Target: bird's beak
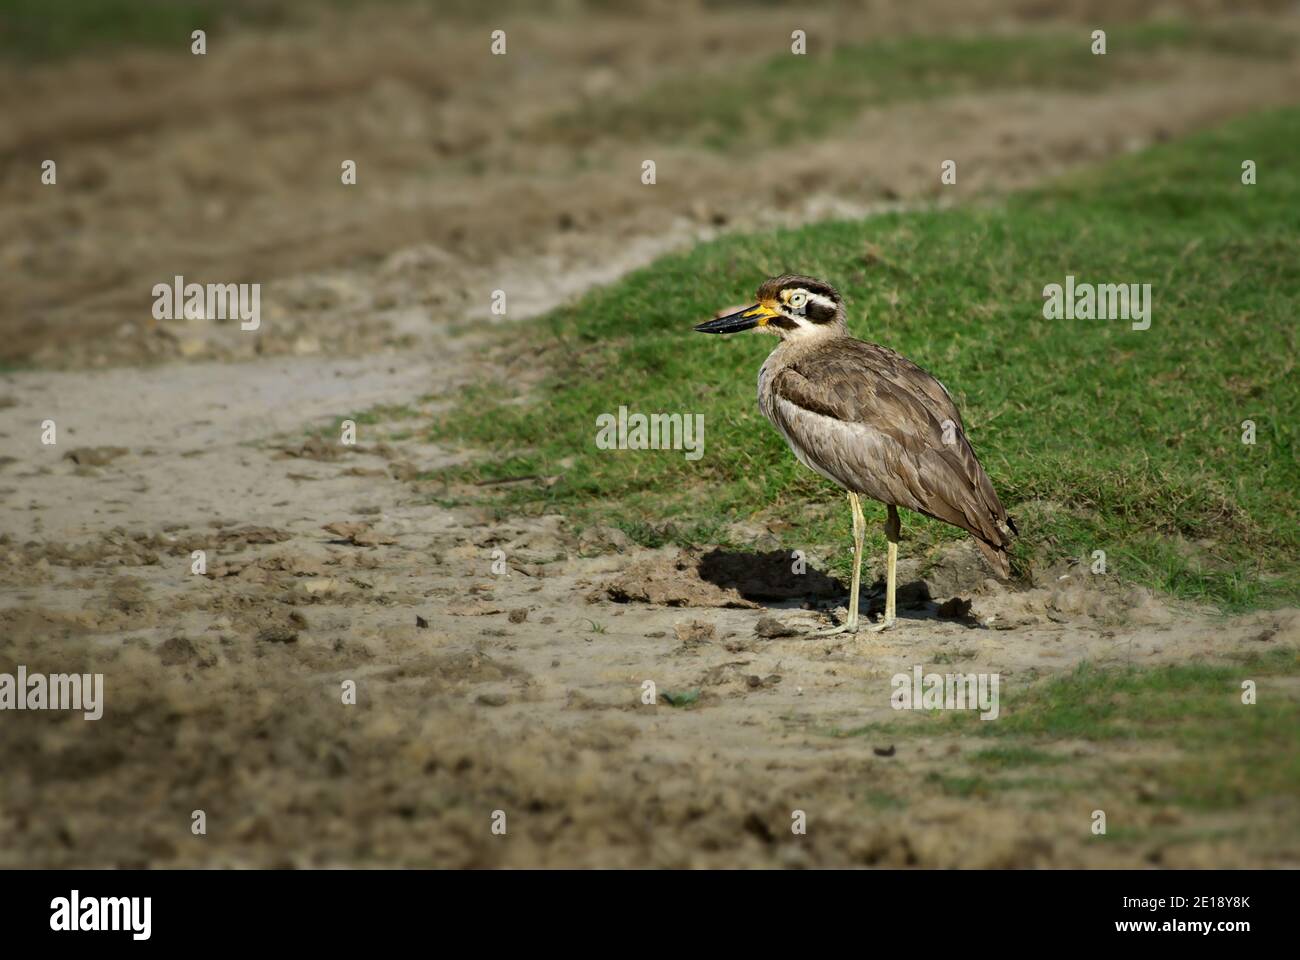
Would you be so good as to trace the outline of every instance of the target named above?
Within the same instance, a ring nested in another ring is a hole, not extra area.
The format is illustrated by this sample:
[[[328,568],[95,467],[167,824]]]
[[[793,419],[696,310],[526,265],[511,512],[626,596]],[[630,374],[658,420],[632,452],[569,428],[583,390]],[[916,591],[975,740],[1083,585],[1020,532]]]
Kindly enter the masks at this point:
[[[771,301],[765,301],[740,311],[699,324],[694,327],[694,331],[712,334],[723,334],[743,331],[766,324],[768,320],[779,315]]]

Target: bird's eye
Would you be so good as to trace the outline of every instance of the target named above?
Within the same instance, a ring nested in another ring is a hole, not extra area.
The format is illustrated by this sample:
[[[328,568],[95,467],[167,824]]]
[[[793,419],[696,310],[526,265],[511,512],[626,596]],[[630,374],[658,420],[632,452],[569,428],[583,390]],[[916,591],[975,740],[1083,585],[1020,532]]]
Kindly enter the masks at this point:
[[[807,295],[801,292],[798,292],[791,295],[789,302],[791,306],[797,309],[803,307],[807,300]]]

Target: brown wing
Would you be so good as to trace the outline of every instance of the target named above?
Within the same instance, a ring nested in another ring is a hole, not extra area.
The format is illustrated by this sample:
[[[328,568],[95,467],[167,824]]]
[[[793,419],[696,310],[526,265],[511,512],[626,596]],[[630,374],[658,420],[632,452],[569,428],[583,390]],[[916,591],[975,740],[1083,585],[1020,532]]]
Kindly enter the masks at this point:
[[[960,414],[944,386],[921,367],[885,347],[847,338],[835,340],[833,350],[813,351],[780,370],[773,379],[770,417],[805,461],[849,490],[925,514],[967,530],[993,550],[985,553],[1004,576],[1007,568],[1004,552],[1015,530],[965,435]],[[950,442],[944,443],[945,425],[951,424]]]

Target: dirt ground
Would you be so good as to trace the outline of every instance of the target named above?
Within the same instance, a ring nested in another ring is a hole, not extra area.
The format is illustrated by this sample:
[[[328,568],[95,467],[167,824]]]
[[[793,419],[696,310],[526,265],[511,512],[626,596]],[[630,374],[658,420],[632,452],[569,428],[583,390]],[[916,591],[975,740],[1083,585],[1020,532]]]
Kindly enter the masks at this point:
[[[39,68],[0,83],[0,310],[11,369],[0,374],[0,670],[104,672],[105,717],[10,713],[0,723],[0,866],[843,866],[1300,865],[1300,844],[1277,842],[1278,811],[1244,809],[1227,818],[1233,841],[1091,843],[1089,811],[1106,806],[1137,829],[1187,816],[1108,777],[1110,757],[1086,742],[1072,746],[1075,776],[1096,775],[1096,793],[1078,810],[946,796],[927,782],[975,744],[826,735],[892,717],[889,677],[914,665],[960,660],[963,672],[999,672],[1008,687],[1082,662],[1159,664],[1300,644],[1300,610],[1223,618],[1061,568],[1009,588],[995,583],[964,546],[926,566],[908,558],[901,627],[847,639],[803,636],[844,594],[817,573],[792,586],[778,570],[770,532],[752,529],[752,555],[639,550],[616,530],[576,532],[562,515],[499,521],[486,511],[439,506],[449,491],[418,477],[454,456],[422,441],[410,418],[361,424],[355,448],[311,438],[337,416],[395,403],[432,413],[480,377],[536,374],[527,344],[502,347],[488,307],[491,289],[507,288],[515,321],[718,231],[794,222],[934,199],[933,158],[961,144],[964,197],[1017,186],[1295,96],[1300,64],[1190,57],[1154,68],[1149,80],[1093,94],[981,93],[872,110],[805,151],[757,150],[739,158],[681,146],[665,150],[653,199],[636,180],[641,156],[596,138],[580,166],[546,117],[615,83],[641,88],[705,57],[723,71],[789,18],[775,11],[694,11],[691,26],[605,16],[570,25],[523,20],[510,42],[545,52],[494,63],[416,10],[393,8],[364,26],[342,18],[293,35],[234,35],[222,56],[181,72],[170,54],[116,54]],[[262,330],[255,336],[211,320],[152,321],[148,289],[173,275],[265,282]],[[981,22],[990,4],[917,3],[805,17],[811,25],[897,34],[944,17],[953,29]],[[25,165],[54,149],[66,189],[33,191]],[[690,709],[641,702],[645,680],[663,691],[702,690]],[[942,619],[938,604],[956,595],[973,601],[969,618]],[[339,186],[337,156],[359,159],[357,190]],[[800,632],[760,637],[767,616]],[[871,805],[880,792],[907,798],[901,810]],[[792,811],[808,814],[807,836],[790,835]],[[57,423],[58,444],[39,442],[45,419]],[[191,834],[191,812],[202,809],[208,834]],[[206,574],[191,572],[193,550],[206,551]],[[505,812],[507,833],[492,834],[493,811]],[[344,682],[356,683],[356,705],[341,703]]]

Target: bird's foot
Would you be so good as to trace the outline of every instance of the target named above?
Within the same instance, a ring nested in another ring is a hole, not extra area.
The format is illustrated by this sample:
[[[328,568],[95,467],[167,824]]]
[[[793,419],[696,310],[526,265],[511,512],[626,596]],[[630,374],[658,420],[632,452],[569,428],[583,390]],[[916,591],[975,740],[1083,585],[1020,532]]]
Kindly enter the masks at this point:
[[[897,619],[892,618],[883,619],[879,623],[875,624],[868,628],[869,632],[877,633],[894,628],[897,623]]]
[[[846,623],[837,626],[814,631],[808,635],[813,638],[819,638],[845,634],[856,634],[858,631],[858,623]]]

